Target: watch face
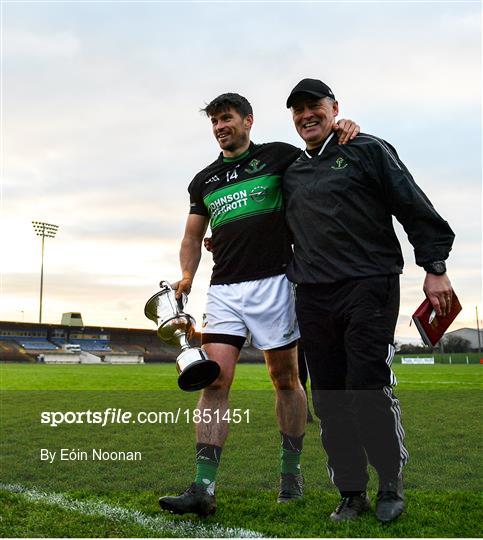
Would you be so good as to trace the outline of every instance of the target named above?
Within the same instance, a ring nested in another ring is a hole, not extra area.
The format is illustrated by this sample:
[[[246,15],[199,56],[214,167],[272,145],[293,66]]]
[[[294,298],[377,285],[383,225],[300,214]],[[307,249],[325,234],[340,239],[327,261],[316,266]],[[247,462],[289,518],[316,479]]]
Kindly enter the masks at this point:
[[[433,263],[432,264],[432,271],[437,275],[441,275],[445,273],[446,271],[446,266],[444,262],[442,261],[437,261]]]

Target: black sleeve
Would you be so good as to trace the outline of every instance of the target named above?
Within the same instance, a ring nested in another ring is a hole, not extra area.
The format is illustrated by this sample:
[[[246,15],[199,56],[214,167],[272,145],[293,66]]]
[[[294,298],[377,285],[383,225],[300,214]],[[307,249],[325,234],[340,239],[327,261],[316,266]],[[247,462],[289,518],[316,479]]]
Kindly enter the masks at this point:
[[[300,155],[302,151],[299,148],[287,143],[277,143],[279,146],[279,159],[283,164],[284,169],[288,168],[288,166],[292,164]]]
[[[416,264],[422,266],[430,262],[447,259],[452,246],[455,235],[447,222],[438,214],[430,201],[416,183],[408,170],[400,160],[394,148],[384,140],[374,138],[374,143],[368,146],[371,157],[371,164],[382,187],[385,199],[391,212],[403,226],[414,249]]]
[[[188,187],[188,191],[190,196],[190,205],[189,214],[195,214],[205,216],[209,216],[208,211],[204,203],[202,195],[200,188],[199,190],[200,182],[197,174]]]

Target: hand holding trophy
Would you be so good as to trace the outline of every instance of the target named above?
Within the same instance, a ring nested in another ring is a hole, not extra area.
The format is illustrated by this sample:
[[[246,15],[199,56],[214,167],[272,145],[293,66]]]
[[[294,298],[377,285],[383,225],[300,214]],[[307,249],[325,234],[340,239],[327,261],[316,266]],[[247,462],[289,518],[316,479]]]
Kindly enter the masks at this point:
[[[185,305],[187,301],[187,295],[183,293],[178,300],[175,296],[175,292],[169,283],[163,280],[160,284],[161,290],[150,298],[147,302],[144,310],[146,317],[155,322],[158,327],[157,334],[160,339],[166,343],[179,346],[182,351],[176,361],[176,367],[179,374],[178,384],[181,389],[187,391],[196,391],[209,385],[217,378],[221,370],[217,363],[209,359],[205,351],[189,345],[188,337],[194,329],[195,321],[193,317],[183,311]]]

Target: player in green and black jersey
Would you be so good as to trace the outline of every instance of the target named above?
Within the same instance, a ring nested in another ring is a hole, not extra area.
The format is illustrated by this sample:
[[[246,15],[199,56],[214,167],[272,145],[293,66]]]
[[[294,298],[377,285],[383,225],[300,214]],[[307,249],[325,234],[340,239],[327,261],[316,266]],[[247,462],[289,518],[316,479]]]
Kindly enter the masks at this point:
[[[300,458],[307,411],[306,397],[298,377],[296,344],[299,336],[294,307],[293,289],[284,272],[291,256],[291,242],[285,225],[282,202],[281,178],[288,166],[298,157],[300,150],[286,143],[253,144],[250,140],[250,132],[253,122],[252,108],[246,99],[236,94],[223,94],[211,102],[204,110],[212,123],[213,133],[222,151],[217,160],[197,174],[189,186],[190,210],[180,251],[182,278],[175,286],[178,298],[184,292],[189,293],[201,256],[201,247],[207,227],[211,225],[214,265],[203,323],[202,344],[209,357],[220,364],[221,372],[217,380],[203,391],[197,408],[218,410],[220,419],[228,408],[228,396],[240,350],[249,332],[255,346],[263,351],[276,394],[276,408],[281,438],[281,483],[278,502],[285,502],[302,497],[302,477],[300,473]],[[196,425],[197,450],[196,457],[197,470],[195,482],[179,497],[161,497],[160,504],[163,509],[180,514],[192,512],[202,516],[214,513],[216,506],[214,492],[215,478],[223,445],[228,434],[228,423],[214,421]],[[353,123],[349,122],[342,136],[346,140],[355,136]]]
[[[212,234],[212,247],[214,263],[211,285],[233,283],[264,278],[285,273],[285,269],[290,259],[292,251],[283,213],[281,185],[282,174],[300,153],[300,149],[285,143],[255,144],[251,141],[246,151],[236,157],[225,157],[222,152],[216,161],[197,174],[188,188],[191,199],[190,214],[200,215],[210,219]]]

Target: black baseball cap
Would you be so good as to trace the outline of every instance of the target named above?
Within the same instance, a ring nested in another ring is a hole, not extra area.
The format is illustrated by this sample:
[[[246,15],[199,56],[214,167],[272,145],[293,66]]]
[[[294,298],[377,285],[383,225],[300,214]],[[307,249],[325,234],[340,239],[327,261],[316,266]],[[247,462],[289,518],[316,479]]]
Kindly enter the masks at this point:
[[[331,89],[326,84],[319,80],[307,78],[302,80],[294,87],[289,96],[286,105],[289,109],[292,105],[296,95],[301,94],[307,94],[312,95],[318,98],[329,97],[335,100],[335,97]]]

